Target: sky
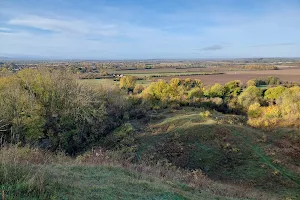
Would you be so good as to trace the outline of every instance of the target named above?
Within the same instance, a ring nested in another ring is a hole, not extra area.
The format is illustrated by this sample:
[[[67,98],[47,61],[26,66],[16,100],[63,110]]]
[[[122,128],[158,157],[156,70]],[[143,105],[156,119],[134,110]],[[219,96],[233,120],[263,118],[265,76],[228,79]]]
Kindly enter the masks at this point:
[[[300,57],[300,0],[165,0],[19,0],[0,0],[0,57],[24,57],[50,59],[192,59],[225,58],[282,57]]]

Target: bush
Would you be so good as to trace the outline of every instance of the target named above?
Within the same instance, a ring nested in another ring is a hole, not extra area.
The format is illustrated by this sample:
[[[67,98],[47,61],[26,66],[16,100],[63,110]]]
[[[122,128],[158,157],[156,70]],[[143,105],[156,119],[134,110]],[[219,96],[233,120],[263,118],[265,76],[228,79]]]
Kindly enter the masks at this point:
[[[222,98],[225,94],[226,91],[224,87],[221,85],[217,83],[215,84],[209,88],[204,91],[204,95],[207,97],[214,98],[214,97],[218,97]]]
[[[280,109],[282,112],[283,117],[296,119],[300,119],[300,87],[298,86],[294,86],[294,87],[286,89],[280,96],[281,97],[276,100],[276,104],[280,107]]]
[[[134,94],[138,94],[142,93],[142,92],[144,89],[143,85],[136,85],[134,88],[133,92]]]
[[[129,139],[127,138],[133,135],[134,130],[131,124],[130,123],[126,123],[124,124],[115,130],[104,139],[104,143],[102,144],[108,149],[117,149],[121,146],[119,145],[124,145],[124,140]],[[132,145],[133,143],[129,144],[127,145]]]
[[[204,118],[207,118],[212,116],[212,113],[211,112],[207,110],[207,111],[202,112],[201,111],[199,115]]]
[[[241,85],[242,85],[241,81],[237,80],[233,81],[231,81],[225,84],[225,90],[226,96],[231,97],[235,97],[239,95],[242,91]]]
[[[196,88],[192,88],[188,93],[188,98],[191,99],[199,98],[203,97],[203,90],[200,88],[198,87],[194,87]]]
[[[247,87],[254,86],[259,86],[257,84],[257,80],[256,79],[252,79],[248,81],[247,82]]]
[[[264,97],[265,99],[271,101],[269,102],[273,103],[282,95],[286,88],[282,86],[278,86],[276,87],[275,87],[267,89],[265,93],[264,92]]]
[[[262,98],[262,93],[261,89],[258,88],[254,86],[251,86],[247,88],[241,93],[242,94],[238,96],[238,100],[239,104],[243,106],[244,108],[248,109],[250,105],[256,103],[260,103]]]
[[[128,103],[124,95],[116,88],[110,88],[100,87],[90,88],[79,84],[74,77],[67,73],[62,71],[42,69],[40,70],[27,69],[22,71],[11,77],[7,78],[0,78],[0,118],[10,127],[10,131],[1,132],[1,136],[7,143],[16,143],[36,145],[40,145],[53,151],[58,150],[63,150],[69,154],[73,154],[86,148],[91,144],[95,142],[123,123],[124,115],[128,108]]]
[[[251,105],[250,105],[248,109],[248,113],[247,113],[249,117],[253,118],[257,118],[261,116],[262,110],[261,112],[261,107],[259,103],[255,103]]]
[[[124,89],[128,91],[129,93],[129,91],[133,91],[135,86],[136,80],[136,78],[132,76],[125,76],[121,78],[120,81],[120,86],[118,86],[122,89]]]

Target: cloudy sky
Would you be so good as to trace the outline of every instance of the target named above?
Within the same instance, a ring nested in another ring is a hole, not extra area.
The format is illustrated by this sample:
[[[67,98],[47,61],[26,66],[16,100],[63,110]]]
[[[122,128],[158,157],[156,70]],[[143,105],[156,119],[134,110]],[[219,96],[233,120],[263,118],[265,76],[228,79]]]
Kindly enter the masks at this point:
[[[300,57],[300,0],[294,0],[164,0],[101,0],[97,1],[91,0],[0,0],[0,57],[30,57],[56,59],[141,59],[164,58],[228,58],[251,57]]]

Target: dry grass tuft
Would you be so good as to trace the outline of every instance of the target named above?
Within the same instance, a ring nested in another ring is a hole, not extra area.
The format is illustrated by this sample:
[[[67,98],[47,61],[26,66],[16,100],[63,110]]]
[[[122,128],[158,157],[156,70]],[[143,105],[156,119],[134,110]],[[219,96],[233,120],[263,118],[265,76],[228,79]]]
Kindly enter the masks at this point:
[[[276,199],[275,197],[265,193],[259,192],[252,187],[241,184],[226,184],[214,181],[210,179],[199,170],[186,170],[178,168],[166,162],[159,162],[154,165],[146,162],[134,163],[122,159],[119,155],[114,152],[108,151],[98,148],[79,156],[75,159],[62,155],[56,155],[36,149],[31,149],[27,147],[4,147],[0,149],[1,168],[0,169],[0,182],[2,189],[8,197],[17,198],[32,196],[37,196],[45,199],[50,197],[51,195],[47,189],[49,184],[54,184],[49,181],[51,174],[47,173],[46,167],[57,165],[66,166],[105,166],[117,168],[122,168],[132,172],[143,178],[143,177],[154,181],[157,180],[165,182],[168,184],[183,183],[192,189],[204,191],[225,197],[261,199]]]
[[[231,183],[225,184],[220,182],[214,181],[209,178],[200,170],[187,170],[179,168],[167,162],[158,162],[154,165],[148,163],[144,161],[139,163],[133,163],[123,160],[119,157],[114,152],[106,151],[100,148],[91,151],[82,155],[77,157],[76,162],[81,165],[93,165],[97,166],[100,165],[118,167],[124,168],[130,171],[135,172],[144,176],[150,177],[156,179],[162,180],[168,182],[179,182],[187,184],[190,188],[196,189],[205,190],[211,193],[225,197],[245,198],[256,199],[276,199],[278,198],[271,195],[257,190],[250,186],[241,183],[229,184]]]

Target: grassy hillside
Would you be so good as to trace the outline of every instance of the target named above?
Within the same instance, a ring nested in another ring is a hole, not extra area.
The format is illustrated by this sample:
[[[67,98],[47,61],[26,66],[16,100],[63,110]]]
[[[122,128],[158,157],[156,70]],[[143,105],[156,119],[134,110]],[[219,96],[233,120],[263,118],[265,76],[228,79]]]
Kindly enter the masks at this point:
[[[217,196],[204,192],[197,191],[184,185],[164,182],[154,178],[144,177],[140,175],[118,167],[96,166],[49,166],[44,169],[49,173],[49,177],[51,173],[53,186],[49,192],[52,199],[179,199],[177,200],[186,199],[209,199],[216,198]],[[223,200],[227,198],[219,198]]]
[[[299,131],[289,131],[284,129],[273,132],[263,132],[259,130],[251,128],[244,124],[244,118],[231,115],[223,115],[217,112],[212,112],[196,109],[187,109],[171,112],[166,112],[159,115],[164,119],[155,120],[147,127],[143,133],[138,135],[139,146],[137,150],[137,157],[142,160],[149,160],[155,162],[155,160],[164,160],[178,167],[189,169],[200,169],[207,175],[214,180],[219,180],[236,184],[252,186],[262,191],[266,191],[281,196],[291,196],[295,198],[299,198],[300,175],[299,160],[299,144],[300,138]]]
[[[76,160],[69,157],[52,155],[39,151],[21,148],[10,148],[0,150],[1,161],[0,170],[0,187],[6,199],[98,199],[154,199],[158,200],[163,199],[175,199],[179,200],[198,199],[243,199],[241,198],[231,198],[226,195],[217,195],[213,190],[201,189],[187,185],[183,182],[175,181],[153,173],[160,174],[159,169],[151,168],[147,173],[141,172],[140,167],[147,167],[140,165],[135,167],[129,163],[122,165],[115,160],[105,160],[108,156],[87,154],[79,157]],[[174,172],[174,177],[177,176]]]
[[[93,150],[75,158],[24,148],[2,148],[0,152],[1,159],[0,176],[0,186],[5,195],[6,199],[299,199],[299,176],[300,172],[299,163],[299,131],[292,129],[281,129],[271,132],[265,132],[251,128],[244,124],[245,118],[232,115],[224,115],[215,111],[208,111],[203,109],[187,108],[180,110],[167,110],[151,113],[150,123],[141,124],[141,121],[132,121],[117,129],[105,139],[102,145],[115,143],[116,152],[97,150]],[[136,163],[121,159],[119,153],[126,158]]]

